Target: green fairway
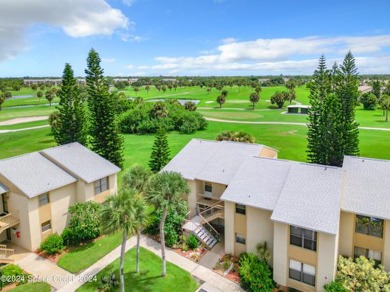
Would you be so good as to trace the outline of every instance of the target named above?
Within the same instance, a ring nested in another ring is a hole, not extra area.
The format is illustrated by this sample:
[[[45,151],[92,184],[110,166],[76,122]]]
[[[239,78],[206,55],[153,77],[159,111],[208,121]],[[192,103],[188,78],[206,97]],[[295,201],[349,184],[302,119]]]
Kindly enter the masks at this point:
[[[46,120],[29,122],[14,124],[15,125],[10,125],[0,126],[0,130],[10,130],[26,128],[40,126],[47,125],[49,124],[47,118]]]
[[[33,107],[29,107],[7,108],[3,108],[3,109],[0,113],[0,121],[8,120],[10,119],[22,117],[46,116],[50,116],[48,115],[57,109],[53,105],[52,107],[46,106],[35,106]]]
[[[126,291],[161,292],[169,291],[192,292],[196,290],[198,285],[196,282],[188,272],[169,262],[167,262],[167,274],[165,277],[161,277],[161,259],[153,253],[141,247],[140,268],[140,273],[135,273],[135,247],[126,253],[124,266],[125,288]],[[103,270],[97,274],[96,281],[88,282],[78,289],[77,291],[96,291],[101,280],[101,276],[111,272],[112,270],[116,275],[116,277],[119,281],[119,259],[110,264]],[[114,291],[120,291],[119,287]]]

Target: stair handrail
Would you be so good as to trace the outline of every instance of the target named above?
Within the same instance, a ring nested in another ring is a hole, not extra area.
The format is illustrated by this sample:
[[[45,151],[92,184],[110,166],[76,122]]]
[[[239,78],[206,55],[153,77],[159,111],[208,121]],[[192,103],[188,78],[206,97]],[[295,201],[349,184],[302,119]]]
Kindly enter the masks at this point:
[[[219,241],[219,235],[220,235],[218,231],[213,227],[212,226],[201,214],[197,215],[200,216],[200,217],[202,221],[201,223],[203,222],[212,230],[208,230],[211,234],[212,235]],[[215,234],[212,234],[213,233]]]
[[[223,201],[220,201],[216,202],[216,203],[212,205],[208,208],[199,213],[200,216],[205,217],[203,218],[209,217],[223,210],[224,208],[225,207],[218,204],[222,202]],[[204,216],[205,213],[208,213],[211,212],[210,216]],[[212,211],[216,209],[217,209],[219,210],[215,212]]]

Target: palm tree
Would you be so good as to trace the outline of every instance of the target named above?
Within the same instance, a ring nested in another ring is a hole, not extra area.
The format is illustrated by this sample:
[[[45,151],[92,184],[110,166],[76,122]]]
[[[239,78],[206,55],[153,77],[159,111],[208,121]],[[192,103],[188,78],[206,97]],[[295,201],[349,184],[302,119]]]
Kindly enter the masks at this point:
[[[136,273],[138,273],[140,269],[139,270],[140,254],[140,242],[141,234],[142,230],[146,227],[149,221],[148,219],[148,215],[147,204],[143,196],[139,194],[134,198],[135,219],[136,221],[135,225],[135,229],[137,233],[137,237],[136,258]]]
[[[146,194],[147,194],[147,200],[154,205],[157,210],[162,210],[162,215],[159,228],[160,230],[161,254],[162,258],[162,276],[166,275],[165,243],[164,230],[164,225],[168,212],[175,209],[182,200],[187,200],[187,197],[190,191],[188,186],[184,178],[179,173],[163,171],[152,176],[149,181]]]
[[[124,292],[124,264],[125,248],[128,234],[133,234],[137,232],[136,210],[140,207],[136,207],[135,199],[136,191],[131,189],[124,189],[119,191],[116,195],[110,195],[102,206],[101,215],[102,229],[103,233],[113,233],[119,230],[123,230],[120,260],[120,279],[121,291]]]
[[[142,194],[144,193],[146,188],[147,182],[152,174],[150,170],[142,165],[138,164],[135,164],[132,166],[127,170],[125,172],[122,177],[122,188],[131,188],[135,190],[139,193]]]
[[[148,221],[148,215],[146,202],[144,199],[143,195],[146,189],[146,186],[151,174],[150,170],[139,164],[136,164],[131,167],[123,174],[122,179],[122,187],[125,189],[134,189],[139,194],[136,198],[135,205],[136,222],[137,238],[136,263],[136,272],[139,272],[140,246],[140,239],[143,228],[147,225]]]

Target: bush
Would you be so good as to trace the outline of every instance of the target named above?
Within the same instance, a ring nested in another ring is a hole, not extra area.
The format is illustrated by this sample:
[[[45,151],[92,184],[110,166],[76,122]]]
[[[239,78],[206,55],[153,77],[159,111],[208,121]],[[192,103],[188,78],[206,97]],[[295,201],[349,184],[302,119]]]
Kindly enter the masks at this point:
[[[62,250],[64,246],[62,237],[56,233],[54,234],[52,234],[47,237],[44,242],[42,242],[40,246],[40,250],[45,251],[46,253],[50,255],[55,254]]]
[[[123,133],[131,134],[134,133],[138,133],[138,129],[141,122],[148,118],[148,116],[147,112],[142,110],[138,108],[135,108],[135,109],[127,111],[122,114],[118,117],[118,124],[119,130]]]
[[[259,259],[256,255],[252,253],[248,253],[247,255],[242,256],[239,262],[239,274],[242,286],[244,290],[249,291],[268,292],[273,290],[274,286],[271,276],[271,272],[269,267],[267,263]]]
[[[63,240],[63,244],[66,246],[73,246],[78,244],[78,236],[69,228],[65,228],[62,233],[61,236]]]
[[[345,288],[341,282],[337,281],[333,281],[329,283],[324,285],[324,287],[325,291],[330,292],[348,292],[349,290]]]
[[[360,98],[359,102],[360,101],[363,105],[363,108],[366,110],[376,110],[377,98],[374,94],[370,93],[364,93]]]
[[[100,204],[93,201],[89,201],[84,203],[78,203],[70,207],[69,206],[70,220],[69,227],[75,236],[75,244],[84,241],[96,238],[100,235],[100,213],[99,213],[101,206]]]
[[[191,234],[187,239],[187,243],[189,248],[194,249],[198,248],[199,242],[195,235]]]
[[[185,134],[190,134],[195,133],[199,126],[196,118],[190,116],[189,119],[185,120],[183,124],[181,125],[179,129],[180,133]]]
[[[14,282],[13,280],[17,278],[23,278],[22,275],[24,274],[22,269],[17,265],[13,264],[8,264],[1,269],[2,275],[1,280],[3,285],[7,285]]]

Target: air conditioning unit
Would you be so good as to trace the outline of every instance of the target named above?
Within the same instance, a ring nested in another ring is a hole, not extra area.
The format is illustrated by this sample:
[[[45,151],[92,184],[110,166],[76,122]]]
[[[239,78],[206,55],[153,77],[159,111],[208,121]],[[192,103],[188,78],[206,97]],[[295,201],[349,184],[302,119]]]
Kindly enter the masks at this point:
[[[205,191],[204,194],[205,197],[207,197],[211,198],[212,196],[212,192]]]

